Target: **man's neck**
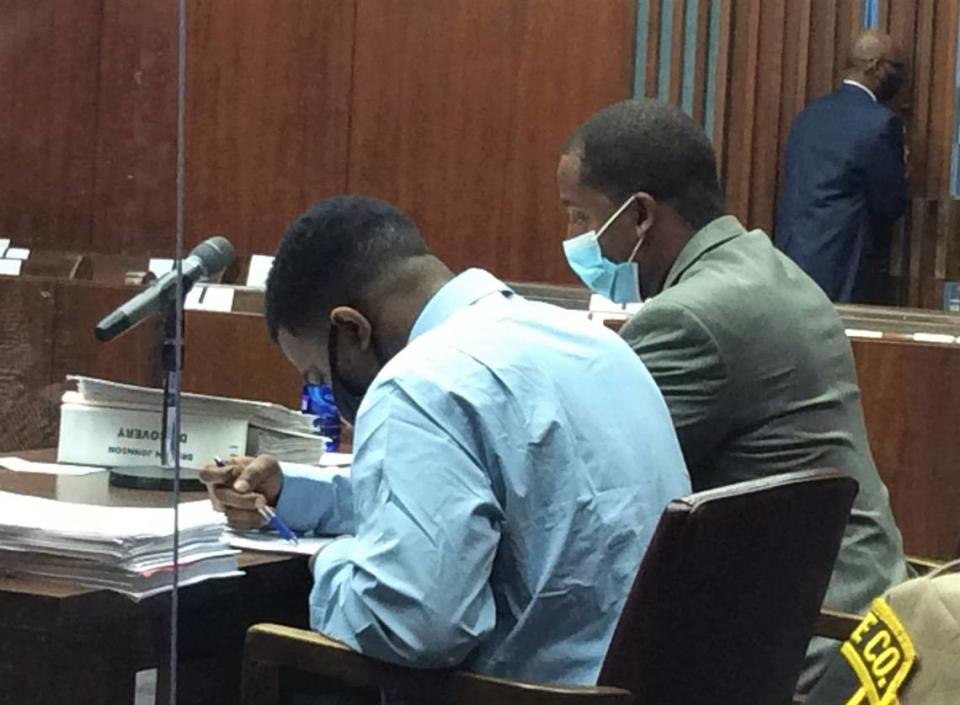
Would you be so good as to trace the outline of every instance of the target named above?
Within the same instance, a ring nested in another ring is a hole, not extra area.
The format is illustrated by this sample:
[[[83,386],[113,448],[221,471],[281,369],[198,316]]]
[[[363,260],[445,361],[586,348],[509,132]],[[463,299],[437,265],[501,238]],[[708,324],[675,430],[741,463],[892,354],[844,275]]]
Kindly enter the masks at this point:
[[[441,288],[455,277],[453,273],[438,259],[432,255],[411,259],[398,270],[382,288],[373,293],[374,300],[370,302],[377,329],[383,332],[379,335],[383,351],[388,359],[406,346],[412,329],[421,312]]]

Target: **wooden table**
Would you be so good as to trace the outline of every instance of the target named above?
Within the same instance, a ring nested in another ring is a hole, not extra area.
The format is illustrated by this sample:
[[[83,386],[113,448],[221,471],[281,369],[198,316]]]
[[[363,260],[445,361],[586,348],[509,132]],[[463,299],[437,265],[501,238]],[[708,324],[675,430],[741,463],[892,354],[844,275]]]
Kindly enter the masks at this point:
[[[4,705],[132,705],[136,672],[158,667],[158,703],[167,702],[170,594],[159,595],[136,603],[117,593],[65,583],[0,575],[0,702]],[[239,557],[244,577],[214,580],[182,588],[179,595],[180,621],[178,686],[179,703],[213,705],[238,702],[239,674],[243,641],[248,625],[267,620],[299,626],[308,625],[307,602],[311,582],[305,558],[246,552]],[[94,504],[137,506],[170,506],[168,493],[110,488],[106,472],[83,476],[56,476],[0,471],[0,490]],[[204,496],[184,493],[183,501]]]

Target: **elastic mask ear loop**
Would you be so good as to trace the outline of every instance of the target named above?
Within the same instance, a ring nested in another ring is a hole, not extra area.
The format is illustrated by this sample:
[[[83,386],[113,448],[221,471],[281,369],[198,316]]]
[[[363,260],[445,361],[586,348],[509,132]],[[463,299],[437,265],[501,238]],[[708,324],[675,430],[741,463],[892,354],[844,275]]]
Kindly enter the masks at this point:
[[[646,230],[639,238],[636,245],[633,249],[627,261],[630,262],[634,261],[634,259],[638,251],[645,240],[646,236]]]
[[[608,228],[637,197],[635,193],[627,199],[604,223],[597,232],[596,238],[598,241]]]

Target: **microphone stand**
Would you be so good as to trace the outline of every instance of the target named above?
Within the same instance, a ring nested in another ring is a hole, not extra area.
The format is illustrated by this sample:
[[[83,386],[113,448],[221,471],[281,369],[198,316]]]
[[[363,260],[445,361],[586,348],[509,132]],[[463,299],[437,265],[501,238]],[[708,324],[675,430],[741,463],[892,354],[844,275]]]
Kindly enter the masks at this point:
[[[170,491],[174,489],[175,476],[174,467],[180,448],[180,440],[175,408],[180,397],[183,350],[177,355],[177,303],[175,298],[163,305],[163,340],[160,353],[161,364],[164,377],[161,440],[161,464],[157,466],[132,466],[111,468],[109,472],[110,485],[123,488]],[[198,471],[187,468],[180,468],[180,490],[185,491],[204,491],[205,487],[199,480]],[[183,325],[184,339],[186,320],[184,316]]]

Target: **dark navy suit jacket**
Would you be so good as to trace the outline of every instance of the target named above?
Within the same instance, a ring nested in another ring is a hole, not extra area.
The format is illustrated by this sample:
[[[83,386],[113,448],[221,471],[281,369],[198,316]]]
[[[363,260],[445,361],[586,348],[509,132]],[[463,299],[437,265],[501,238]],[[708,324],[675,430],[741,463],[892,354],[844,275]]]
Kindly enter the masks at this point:
[[[844,83],[838,91],[814,101],[795,117],[786,146],[782,194],[778,205],[774,237],[775,244],[819,284],[832,301],[864,301],[869,299],[878,264],[888,257],[888,243],[884,242],[884,230],[905,212],[909,197],[903,154],[903,124],[899,117],[887,107],[874,101],[863,88]]]

